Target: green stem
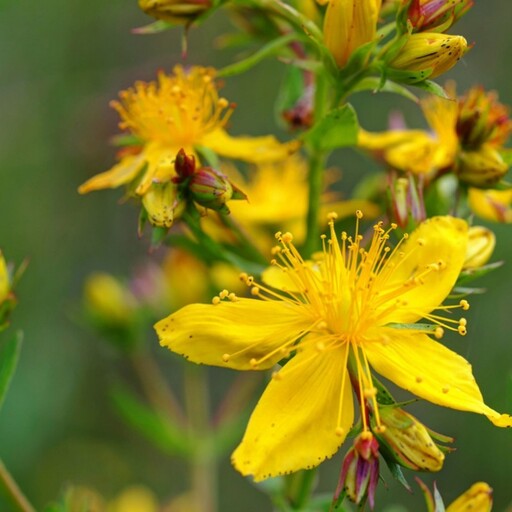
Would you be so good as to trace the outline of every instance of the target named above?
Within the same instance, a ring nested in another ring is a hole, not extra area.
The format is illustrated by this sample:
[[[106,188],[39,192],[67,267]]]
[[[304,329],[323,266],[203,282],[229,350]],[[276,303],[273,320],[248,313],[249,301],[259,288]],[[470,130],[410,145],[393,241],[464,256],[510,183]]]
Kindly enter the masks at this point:
[[[189,364],[185,367],[184,381],[185,403],[191,439],[198,445],[190,461],[191,481],[194,504],[192,508],[204,512],[216,512],[217,494],[216,496],[217,468],[209,441],[211,437],[211,429],[209,419],[210,414],[209,391],[206,368],[197,365]]]
[[[0,488],[8,497],[17,510],[21,512],[35,512],[35,508],[31,505],[14,480],[0,459]]]
[[[164,413],[177,425],[184,426],[185,422],[184,414],[178,401],[162,374],[158,365],[148,353],[136,353],[131,356],[131,362],[146,396],[156,411]]]
[[[291,478],[290,484],[287,493],[289,502],[294,510],[300,510],[307,505],[310,499],[316,479],[316,468],[309,470],[304,470],[294,474]]]
[[[308,180],[309,188],[308,209],[306,222],[307,224],[307,234],[304,246],[304,255],[307,259],[316,250],[319,242],[319,213],[323,188],[324,168],[328,153],[316,147],[310,147],[310,154]],[[315,102],[314,101],[315,123],[322,119],[328,107],[327,88],[327,82],[326,77],[319,72],[316,77]]]

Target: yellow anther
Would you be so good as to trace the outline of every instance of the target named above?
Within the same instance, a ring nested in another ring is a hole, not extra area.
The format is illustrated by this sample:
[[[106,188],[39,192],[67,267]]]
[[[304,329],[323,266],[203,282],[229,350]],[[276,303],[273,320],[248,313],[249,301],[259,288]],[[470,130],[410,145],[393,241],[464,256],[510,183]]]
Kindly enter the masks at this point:
[[[228,298],[231,302],[235,302],[239,299],[238,298],[234,292],[230,292],[232,293],[229,293]]]
[[[293,235],[289,232],[287,232],[282,235],[282,241],[285,243],[291,243],[293,240]]]
[[[446,269],[447,265],[447,263],[443,260],[439,260],[438,263],[439,268],[442,270]]]
[[[275,233],[275,238],[279,240],[282,236],[282,232],[280,231],[279,231]]]
[[[419,246],[423,247],[426,243],[426,241],[424,239],[420,238],[418,238],[417,242]]]
[[[409,238],[409,234],[408,233],[404,233],[403,235],[403,239],[405,239],[405,240]]]
[[[220,297],[216,296],[215,295],[212,299],[212,304],[214,305],[218,305],[221,301]]]
[[[384,425],[377,425],[374,429],[375,433],[380,434],[384,433],[386,430],[386,426]]]
[[[467,319],[463,317],[462,316],[459,320],[459,325],[462,326],[467,326]]]
[[[459,304],[462,308],[462,309],[466,311],[469,310],[470,306],[470,305],[467,300],[463,299],[459,302]]]
[[[396,230],[398,226],[396,223],[391,223],[391,228],[394,230]]]
[[[465,326],[461,325],[459,325],[457,329],[460,335],[465,336],[467,333],[467,328]]]
[[[251,289],[251,293],[254,297],[255,296],[259,295],[260,291],[260,288],[256,286],[255,286]]]
[[[275,246],[271,248],[271,255],[275,255],[280,253],[282,249],[280,246]]]
[[[246,282],[247,278],[248,278],[248,274],[244,272],[242,272],[241,274],[240,272],[239,278],[241,281]]]
[[[226,353],[224,355],[223,353],[222,359],[225,363],[229,362],[230,358],[230,354]]]
[[[325,344],[322,342],[317,342],[315,345],[316,350],[319,352],[321,352],[325,350]]]
[[[364,430],[361,434],[360,436],[362,440],[371,440],[373,437],[372,433],[368,430]]]
[[[437,327],[434,332],[434,337],[435,335],[436,339],[440,339],[443,337],[444,333],[444,329],[441,327]]]
[[[327,217],[328,221],[332,222],[336,220],[338,218],[338,214],[335,212],[329,212],[327,215]]]
[[[258,362],[256,358],[251,358],[249,364],[250,362],[250,365],[254,368],[258,366]]]
[[[220,300],[221,299],[225,299],[229,294],[228,290],[224,289],[219,293]]]
[[[447,394],[450,390],[450,388],[448,387],[443,387],[442,389],[442,393]]]
[[[217,103],[218,107],[222,109],[226,108],[229,104],[228,100],[224,98],[219,98],[218,102]]]
[[[356,216],[358,219],[362,219],[363,217],[363,212],[360,210],[356,210]]]
[[[335,434],[339,437],[340,437],[344,436],[345,432],[345,430],[343,428],[338,426],[335,430]]]
[[[321,330],[323,330],[327,329],[327,323],[325,321],[321,321],[317,324],[317,328]]]
[[[251,285],[252,285],[254,281],[254,277],[252,276],[248,276],[246,280],[246,284],[250,286]]]
[[[420,376],[416,376],[415,380],[417,384],[418,383],[419,384],[423,382],[423,378]]]

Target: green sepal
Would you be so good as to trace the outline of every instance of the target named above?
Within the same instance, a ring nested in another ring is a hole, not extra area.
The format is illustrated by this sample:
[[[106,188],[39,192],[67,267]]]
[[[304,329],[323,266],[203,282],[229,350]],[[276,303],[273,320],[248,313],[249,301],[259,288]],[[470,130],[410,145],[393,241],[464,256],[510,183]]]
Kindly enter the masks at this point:
[[[346,64],[338,73],[338,79],[342,81],[348,79],[354,75],[361,72],[362,70],[366,68],[371,54],[377,45],[379,41],[376,39],[358,47],[350,56]]]
[[[424,81],[413,83],[414,86],[423,90],[431,94],[433,94],[444,99],[448,99],[449,98],[445,90],[442,86],[431,80],[424,80]]]
[[[156,412],[143,403],[124,387],[117,385],[110,390],[110,397],[116,410],[125,422],[164,453],[171,455],[177,455],[188,457],[194,452],[194,444],[186,432],[172,422],[170,418]]]
[[[176,27],[180,25],[179,23],[172,23],[167,21],[161,20],[156,21],[138,28],[132,29],[132,33],[140,35],[150,35],[160,33],[169,29]]]
[[[350,104],[347,104],[332,110],[322,119],[312,127],[309,131],[305,133],[303,139],[309,145],[316,151],[329,151],[338,148],[357,145],[359,126],[356,112]]]
[[[23,335],[21,331],[18,331],[15,335],[0,345],[0,409],[2,406],[4,401],[18,363]]]
[[[135,135],[131,134],[119,134],[110,138],[111,144],[118,147],[123,147],[142,146],[144,143],[144,141]]]
[[[387,405],[391,406],[393,405],[397,405],[393,397],[386,387],[372,374],[372,380],[373,384],[377,390],[376,401],[381,405]]]
[[[404,97],[416,103],[419,103],[419,98],[408,89],[401,84],[385,79],[383,80],[377,77],[366,77],[357,84],[351,91],[353,93],[367,90],[371,90],[373,93],[386,92],[396,94]]]
[[[444,512],[446,511],[444,503],[442,498],[438,490],[435,481],[433,485],[434,491],[434,499],[435,507],[434,512]]]
[[[418,71],[408,70],[402,70],[391,68],[387,68],[385,73],[386,77],[395,81],[408,84],[413,85],[420,87],[418,84],[428,79],[428,78],[433,72],[433,68],[427,68],[423,70]]]
[[[389,459],[383,455],[383,458],[392,476],[406,489],[410,492],[413,492],[409,484],[405,478],[402,470],[401,466],[394,462]]]

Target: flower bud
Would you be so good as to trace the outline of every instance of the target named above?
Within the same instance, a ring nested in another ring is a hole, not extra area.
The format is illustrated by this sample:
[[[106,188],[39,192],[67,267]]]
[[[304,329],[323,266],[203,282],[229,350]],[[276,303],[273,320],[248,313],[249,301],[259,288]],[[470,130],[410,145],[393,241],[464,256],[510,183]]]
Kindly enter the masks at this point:
[[[113,276],[105,273],[94,273],[87,278],[84,289],[84,295],[85,305],[90,314],[99,322],[104,325],[111,326],[124,326],[129,324],[136,306],[134,297],[128,289],[124,286]]]
[[[464,37],[428,32],[423,32],[411,35],[396,57],[389,62],[390,67],[395,70],[400,70],[420,73],[419,77],[413,77],[409,80],[406,77],[406,81],[419,81],[429,78],[434,78],[446,72],[453,67],[460,58],[467,52],[468,48],[467,42]]]
[[[26,263],[18,268],[13,276],[1,250],[0,251],[0,332],[9,325],[9,315],[16,305],[17,303],[16,297],[13,292],[13,287],[23,272],[26,265]]]
[[[246,199],[245,194],[238,189],[224,174],[209,167],[203,167],[193,174],[189,187],[189,191],[193,200],[201,206],[225,213],[229,213],[229,209],[226,204],[228,200],[242,199]]]
[[[474,187],[481,188],[490,188],[501,180],[508,170],[508,166],[498,150],[489,144],[484,144],[480,149],[472,151],[461,151],[459,155],[456,170],[458,177],[460,181]]]
[[[184,203],[180,198],[176,185],[171,181],[164,183],[152,183],[149,189],[142,197],[142,203],[148,215],[149,221],[154,225],[159,227],[170,228],[173,223],[175,218],[182,214],[184,207]]]
[[[492,508],[492,489],[486,482],[478,482],[474,484],[465,492],[446,508],[446,512],[467,512],[471,511],[480,512],[490,512]]]
[[[192,21],[198,16],[211,7],[211,0],[139,0],[139,7],[147,14],[157,19],[173,23],[186,23]]]
[[[473,6],[473,0],[412,0],[409,6],[407,16],[415,31],[420,32],[428,31],[443,32],[449,28]]]
[[[375,39],[378,18],[382,0],[329,0],[324,22],[324,42],[336,61],[339,67],[344,67],[353,52],[363,45]]]
[[[374,509],[374,498],[379,476],[379,444],[371,432],[362,432],[355,440],[353,446],[347,453],[343,462],[342,469],[338,485],[333,499],[337,501],[343,490],[349,498],[351,500],[357,504],[364,503],[367,498],[371,508]]]
[[[384,406],[379,409],[381,425],[386,428],[374,432],[378,440],[383,456],[402,466],[415,471],[426,471],[435,472],[441,470],[445,457],[443,453],[432,439],[426,427],[413,416],[394,406]]]
[[[468,231],[468,244],[466,254],[466,258],[463,265],[463,269],[472,269],[481,267],[487,263],[491,256],[495,247],[496,239],[494,234],[490,229],[480,226],[471,226]]]
[[[187,155],[182,147],[177,154],[175,160],[174,165],[177,176],[173,180],[174,183],[180,183],[191,177],[194,174],[196,165],[195,164],[195,157],[192,155]]]
[[[11,288],[11,281],[9,273],[6,262],[1,251],[0,252],[0,306],[5,300],[9,295]]]
[[[393,219],[400,227],[405,228],[409,225],[411,220],[415,225],[425,220],[426,216],[423,200],[423,195],[420,183],[410,174],[406,177],[397,177],[396,173],[392,173],[390,181],[391,206]]]

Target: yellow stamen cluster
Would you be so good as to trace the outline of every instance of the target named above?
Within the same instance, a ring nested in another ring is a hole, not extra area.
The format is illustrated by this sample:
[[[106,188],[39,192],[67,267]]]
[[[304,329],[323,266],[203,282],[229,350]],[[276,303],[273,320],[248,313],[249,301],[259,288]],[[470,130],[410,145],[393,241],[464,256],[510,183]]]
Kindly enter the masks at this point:
[[[168,75],[161,71],[156,82],[137,82],[134,87],[120,93],[120,101],[114,101],[110,104],[121,116],[120,128],[131,132],[145,141],[158,142],[176,147],[190,147],[204,135],[218,128],[224,127],[234,109],[225,98],[219,97],[214,80],[215,71],[211,68],[193,67],[188,71],[180,66],[175,66],[172,75]]]

